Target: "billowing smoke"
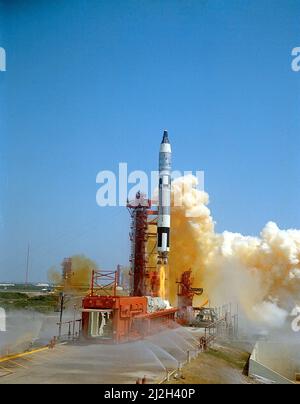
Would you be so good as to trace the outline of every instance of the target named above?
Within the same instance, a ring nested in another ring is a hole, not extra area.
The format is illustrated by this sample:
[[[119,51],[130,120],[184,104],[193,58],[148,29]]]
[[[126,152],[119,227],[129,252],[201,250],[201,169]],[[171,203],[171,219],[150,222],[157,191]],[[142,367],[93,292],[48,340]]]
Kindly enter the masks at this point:
[[[86,293],[90,289],[92,276],[92,271],[97,269],[97,266],[95,262],[83,255],[75,255],[70,258],[70,263],[69,270],[66,271],[65,276],[62,275],[62,271],[59,271],[54,268],[50,268],[48,272],[48,279],[52,282],[57,286],[61,287],[65,292],[80,293]]]
[[[274,222],[269,222],[262,231],[259,237],[251,237],[227,231],[219,235],[215,232],[213,219],[207,206],[209,202],[208,194],[196,189],[197,179],[191,176],[174,180],[172,189],[174,206],[172,210],[172,228],[170,264],[170,300],[174,305],[176,294],[176,281],[185,270],[192,268],[195,287],[203,287],[206,295],[201,299],[209,298],[212,305],[219,305],[232,301],[237,302],[249,320],[266,325],[278,327],[283,324],[289,312],[300,300],[300,230],[281,230]]]

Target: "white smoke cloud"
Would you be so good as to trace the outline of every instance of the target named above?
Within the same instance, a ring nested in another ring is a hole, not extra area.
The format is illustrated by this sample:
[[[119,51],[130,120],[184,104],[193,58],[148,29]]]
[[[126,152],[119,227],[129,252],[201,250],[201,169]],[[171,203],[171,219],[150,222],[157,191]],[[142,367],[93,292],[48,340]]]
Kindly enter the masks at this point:
[[[180,178],[174,181],[172,189],[174,199],[182,201],[182,207],[173,207],[174,245],[178,251],[172,252],[170,265],[175,267],[175,276],[179,276],[186,269],[183,265],[191,265],[197,286],[202,284],[212,304],[222,304],[229,301],[237,301],[249,320],[275,327],[280,327],[284,322],[288,313],[300,300],[300,230],[291,229],[282,231],[274,222],[267,223],[259,237],[252,237],[226,231],[220,235],[214,231],[214,221],[208,208],[209,198],[208,194],[196,189],[197,179],[192,176]],[[188,244],[181,239],[184,231],[189,233],[190,241]],[[182,195],[182,188],[187,192]]]
[[[258,304],[253,307],[253,313],[256,319],[256,322],[267,326],[271,328],[279,328],[283,326],[285,322],[288,315],[287,311],[278,307],[276,303],[272,303],[271,301],[265,301],[259,304]]]

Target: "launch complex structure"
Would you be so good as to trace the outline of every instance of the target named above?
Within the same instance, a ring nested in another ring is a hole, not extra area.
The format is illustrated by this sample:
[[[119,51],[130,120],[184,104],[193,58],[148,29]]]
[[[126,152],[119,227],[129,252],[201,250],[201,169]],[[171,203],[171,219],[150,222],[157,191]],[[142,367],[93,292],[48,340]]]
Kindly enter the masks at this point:
[[[189,314],[193,309],[193,298],[195,294],[201,294],[204,290],[192,288],[192,271],[188,268],[177,282],[178,292],[176,307],[172,307],[166,299],[168,295],[168,280],[170,246],[171,218],[171,148],[167,131],[164,131],[159,153],[159,173],[158,206],[154,205],[146,196],[138,192],[134,201],[128,201],[127,207],[131,217],[130,239],[131,243],[130,268],[129,276],[130,280],[130,292],[126,297],[121,287],[121,271],[93,271],[90,291],[83,300],[82,307],[81,334],[83,338],[100,342],[119,343],[140,339],[150,334],[156,333],[167,328],[172,328],[187,323]],[[72,271],[70,260],[65,260],[63,273],[66,280]]]

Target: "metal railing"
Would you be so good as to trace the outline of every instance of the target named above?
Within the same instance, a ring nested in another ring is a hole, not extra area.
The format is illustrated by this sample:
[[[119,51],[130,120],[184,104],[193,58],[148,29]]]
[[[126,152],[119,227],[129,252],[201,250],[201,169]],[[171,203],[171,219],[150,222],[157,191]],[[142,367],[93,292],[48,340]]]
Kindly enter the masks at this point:
[[[74,319],[76,320],[65,321],[57,323],[57,324],[59,328],[59,333],[58,337],[57,337],[59,341],[74,341],[79,339],[81,335],[82,329],[82,319]]]

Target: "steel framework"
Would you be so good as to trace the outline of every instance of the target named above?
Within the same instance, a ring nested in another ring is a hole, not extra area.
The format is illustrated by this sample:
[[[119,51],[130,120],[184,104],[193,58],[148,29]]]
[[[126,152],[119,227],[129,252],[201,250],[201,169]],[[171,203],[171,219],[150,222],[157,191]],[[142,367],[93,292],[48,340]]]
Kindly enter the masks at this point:
[[[127,207],[130,213],[131,219],[131,230],[130,234],[131,248],[131,258],[130,256],[131,269],[130,273],[132,282],[131,287],[131,296],[144,296],[146,293],[146,265],[147,261],[146,254],[147,232],[148,226],[148,210],[151,206],[151,202],[142,194],[138,192],[134,201],[128,202]]]
[[[100,295],[115,296],[116,296],[116,292],[118,277],[118,272],[116,271],[97,271],[93,270],[92,273],[91,289],[90,296]]]

